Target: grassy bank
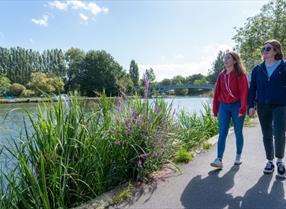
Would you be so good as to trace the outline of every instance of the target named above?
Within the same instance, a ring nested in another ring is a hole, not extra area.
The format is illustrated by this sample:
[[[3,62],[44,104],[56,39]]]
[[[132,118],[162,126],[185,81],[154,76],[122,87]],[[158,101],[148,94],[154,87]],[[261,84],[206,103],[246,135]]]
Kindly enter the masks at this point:
[[[165,164],[176,159],[180,155],[179,151],[183,149],[187,151],[202,144],[207,138],[215,134],[217,123],[210,113],[210,109],[207,105],[201,116],[196,114],[190,115],[184,112],[175,115],[171,105],[168,106],[162,98],[153,99],[151,103],[149,100],[140,98],[130,99],[117,98],[116,102],[102,94],[95,106],[87,106],[85,102],[79,101],[77,97],[73,97],[68,107],[64,107],[62,102],[54,103],[38,107],[38,113],[36,118],[27,113],[32,128],[26,127],[19,139],[15,139],[15,147],[5,148],[2,152],[2,157],[10,158],[5,162],[12,162],[6,167],[13,168],[8,174],[2,168],[2,180],[0,208],[21,208],[25,209],[38,208],[69,208],[96,197],[120,184],[133,180],[137,181],[144,180],[152,172],[158,170]]]

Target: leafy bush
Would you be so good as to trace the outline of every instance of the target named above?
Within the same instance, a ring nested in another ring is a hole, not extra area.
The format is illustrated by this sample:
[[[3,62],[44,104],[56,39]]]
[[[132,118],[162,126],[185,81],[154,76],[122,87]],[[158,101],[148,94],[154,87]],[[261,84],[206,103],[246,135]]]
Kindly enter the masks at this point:
[[[24,86],[21,84],[17,83],[13,83],[10,87],[10,93],[14,96],[19,96],[23,93],[22,92],[26,90],[25,86]]]

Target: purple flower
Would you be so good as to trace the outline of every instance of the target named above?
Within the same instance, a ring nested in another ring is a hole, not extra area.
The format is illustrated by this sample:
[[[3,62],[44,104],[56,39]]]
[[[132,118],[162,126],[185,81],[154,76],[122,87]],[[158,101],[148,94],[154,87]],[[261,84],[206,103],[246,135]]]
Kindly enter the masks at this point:
[[[136,109],[132,109],[131,112],[132,110],[132,118],[136,118],[138,114],[137,113]]]
[[[118,97],[117,100],[117,110],[120,111],[122,107],[123,100],[122,97]]]
[[[128,136],[130,134],[131,134],[132,129],[132,125],[130,120],[127,120],[129,121],[125,121],[127,122],[125,123]]]

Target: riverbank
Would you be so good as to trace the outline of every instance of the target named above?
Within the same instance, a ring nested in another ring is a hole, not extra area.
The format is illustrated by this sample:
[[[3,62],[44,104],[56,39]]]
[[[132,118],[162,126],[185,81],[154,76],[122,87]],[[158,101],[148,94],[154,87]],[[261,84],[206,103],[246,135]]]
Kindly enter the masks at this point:
[[[54,97],[20,97],[10,98],[0,97],[0,104],[4,104],[23,103],[34,103],[49,102],[54,101],[56,100],[52,98]],[[162,98],[166,99],[181,98],[185,98],[196,97],[201,98],[206,97],[211,98],[212,96],[212,94],[208,93],[202,93],[204,94],[187,95],[183,96],[179,95],[163,95],[161,96],[159,95],[151,97],[150,99],[155,99]],[[93,97],[77,96],[78,100],[85,100],[96,101],[101,97]],[[135,96],[125,96],[125,98],[131,99],[135,99],[137,97]],[[118,97],[111,97],[109,98],[117,100]],[[69,96],[72,97],[74,96]]]
[[[44,106],[33,116],[28,111],[31,127],[25,126],[24,128],[27,132],[23,135],[14,139],[16,145],[21,138],[21,143],[16,150],[8,149],[8,153],[13,153],[8,162],[13,162],[13,166],[18,165],[15,169],[19,171],[8,175],[2,173],[2,178],[8,181],[8,190],[0,191],[2,198],[0,202],[0,208],[10,208],[12,204],[23,208],[32,208],[41,206],[46,209],[55,208],[70,208],[92,199],[124,182],[137,181],[148,178],[150,174],[157,170],[170,161],[189,161],[192,157],[191,148],[203,144],[205,140],[216,133],[217,122],[212,116],[209,106],[205,105],[205,110],[201,116],[184,112],[173,111],[171,106],[163,99],[148,100],[139,98],[127,100],[122,103],[122,98],[117,98],[117,103],[104,95],[100,97],[97,106],[90,108],[85,108],[83,104],[73,97],[68,108],[64,108],[62,103],[54,103]]]
[[[236,147],[234,134],[229,133],[224,158],[224,168],[220,170],[213,169],[209,164],[216,157],[216,146],[213,146],[208,152],[204,152],[198,155],[194,160],[187,164],[182,166],[182,174],[169,176],[167,179],[157,182],[152,189],[147,187],[135,193],[133,197],[127,201],[125,201],[118,205],[107,207],[111,209],[119,208],[124,209],[155,208],[185,208],[192,209],[205,208],[203,209],[225,208],[240,209],[285,208],[286,203],[285,196],[286,185],[284,180],[276,176],[277,173],[276,168],[272,175],[266,175],[262,173],[266,162],[262,139],[262,135],[258,119],[254,119],[252,127],[245,127],[243,133],[245,137],[245,141],[243,153],[243,163],[239,166],[234,165]]]

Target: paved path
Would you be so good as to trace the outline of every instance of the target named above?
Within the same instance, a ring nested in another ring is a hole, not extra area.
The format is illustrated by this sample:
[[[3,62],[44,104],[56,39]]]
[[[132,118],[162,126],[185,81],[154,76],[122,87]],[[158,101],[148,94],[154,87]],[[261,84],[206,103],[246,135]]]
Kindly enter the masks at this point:
[[[158,181],[156,187],[149,191],[145,190],[130,203],[124,203],[118,206],[111,208],[138,209],[179,209],[183,208],[192,209],[222,209],[226,208],[235,209],[239,208],[248,209],[286,209],[285,186],[286,182],[276,178],[276,169],[273,175],[264,175],[262,171],[266,163],[264,155],[260,126],[257,123],[256,127],[244,128],[244,133],[245,141],[243,155],[243,162],[241,166],[233,166],[235,155],[235,141],[234,134],[230,134],[227,139],[226,148],[224,159],[224,167],[222,171],[213,170],[208,164],[216,157],[216,146],[213,146],[210,151],[197,155],[193,161],[186,165],[182,166],[183,174],[176,174],[168,178],[164,181]]]

